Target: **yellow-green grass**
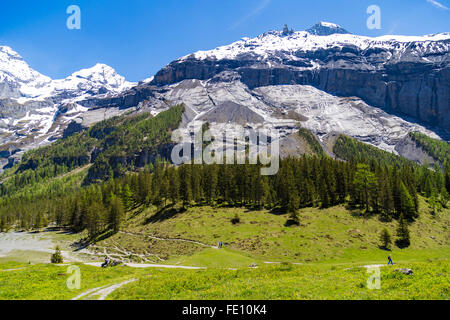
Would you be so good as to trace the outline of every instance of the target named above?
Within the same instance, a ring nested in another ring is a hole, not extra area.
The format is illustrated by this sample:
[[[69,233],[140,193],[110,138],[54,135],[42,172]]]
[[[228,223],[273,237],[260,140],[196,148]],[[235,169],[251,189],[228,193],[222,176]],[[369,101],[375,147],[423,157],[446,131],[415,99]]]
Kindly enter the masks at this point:
[[[330,266],[322,264],[300,265],[283,264],[277,265],[263,265],[258,268],[241,268],[234,270],[219,268],[210,268],[203,270],[164,269],[160,268],[142,269],[134,269],[126,267],[119,267],[104,269],[89,266],[79,265],[81,272],[81,290],[68,290],[66,283],[68,277],[67,266],[43,265],[31,265],[12,263],[0,266],[0,299],[41,299],[46,300],[71,299],[86,291],[103,286],[117,284],[130,279],[138,279],[111,293],[106,299],[207,299],[301,299],[450,299],[450,284],[449,275],[450,265],[448,261],[417,262],[381,268],[381,290],[370,290],[367,286],[367,281],[370,275],[365,268],[358,267]],[[414,275],[404,275],[394,270],[400,267],[407,267],[413,269]],[[15,268],[11,271],[3,271],[3,270]]]
[[[71,275],[67,274],[69,265],[61,265],[39,264],[35,265],[12,263],[0,264],[0,299],[7,300],[64,300],[71,299],[84,292],[90,289],[106,285],[112,285],[132,278],[138,276],[144,276],[146,270],[133,270],[124,267],[120,267],[105,269],[83,265],[78,265],[81,272],[81,288],[78,290],[70,290],[67,285],[67,280]]]
[[[191,255],[187,256],[175,257],[167,261],[166,263],[172,265],[177,265],[192,266],[214,268],[240,268],[247,267],[253,264],[259,265],[265,263],[262,260],[254,258],[247,254],[226,248],[220,249],[208,248]]]
[[[291,299],[295,300],[314,299],[425,299],[450,299],[450,285],[448,271],[450,266],[448,262],[416,263],[406,265],[414,270],[414,274],[409,276],[394,271],[398,267],[405,267],[405,265],[381,268],[381,290],[370,290],[367,286],[367,281],[370,275],[365,268],[356,268],[348,269],[341,267],[332,267],[320,265],[297,266],[289,265],[280,265],[266,266],[255,269],[245,269],[231,270],[217,269],[194,271],[179,270],[172,273],[168,276],[165,272],[153,274],[152,278],[144,278],[112,294],[109,299],[244,299]]]
[[[155,222],[149,222],[149,218],[155,217],[156,208],[148,208],[130,218],[124,231],[135,234],[119,234],[99,243],[106,246],[112,241],[141,253],[145,251],[160,254],[172,261],[176,260],[194,263],[196,257],[202,257],[195,253],[203,251],[206,247],[190,243],[171,241],[161,241],[145,237],[151,235],[166,238],[177,238],[195,240],[214,247],[220,239],[233,252],[243,257],[250,257],[259,261],[282,261],[308,263],[376,263],[385,262],[388,254],[403,261],[424,261],[428,259],[444,259],[449,257],[450,240],[449,235],[450,210],[446,209],[436,216],[431,215],[427,203],[421,198],[420,218],[409,226],[411,235],[411,244],[409,248],[400,250],[393,243],[391,252],[380,249],[380,233],[385,227],[390,231],[394,242],[397,225],[397,221],[381,222],[376,215],[365,218],[360,215],[358,210],[350,210],[342,206],[326,209],[310,208],[299,210],[300,226],[285,227],[288,218],[287,214],[275,214],[266,210],[258,211],[251,211],[244,208],[235,208],[193,207],[165,219],[160,219]],[[230,221],[237,213],[241,222],[235,226]],[[185,256],[195,255],[190,259]]]

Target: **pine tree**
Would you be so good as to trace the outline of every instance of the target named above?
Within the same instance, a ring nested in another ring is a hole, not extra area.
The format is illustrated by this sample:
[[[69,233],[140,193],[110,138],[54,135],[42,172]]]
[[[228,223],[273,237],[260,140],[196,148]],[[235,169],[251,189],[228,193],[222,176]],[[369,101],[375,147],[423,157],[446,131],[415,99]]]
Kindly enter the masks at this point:
[[[387,250],[389,249],[392,242],[390,233],[389,232],[387,229],[383,229],[380,235],[381,247],[382,248]]]
[[[299,200],[297,196],[295,195],[291,195],[290,194],[288,203],[287,208],[288,213],[295,213],[299,207]]]
[[[7,232],[8,230],[8,226],[6,220],[7,219],[3,216],[1,216],[0,219],[0,232]]]
[[[133,202],[133,194],[128,184],[126,184],[123,189],[123,193],[122,197],[123,205],[126,210],[130,210],[132,208]]]
[[[204,188],[208,204],[210,204],[210,206],[215,199],[216,201],[218,184],[218,179],[217,166],[215,165],[211,165],[206,167],[205,172],[205,177],[203,180],[203,188]]]
[[[400,248],[405,248],[409,246],[410,244],[410,237],[408,227],[408,225],[405,219],[403,214],[401,214],[398,223],[397,234],[396,245]]]
[[[424,194],[426,198],[430,198],[433,192],[433,186],[431,180],[431,176],[428,174],[426,177],[424,189]]]
[[[55,254],[54,252],[51,256],[51,263],[54,264],[62,264],[63,262],[63,258],[59,247],[58,245],[55,249]]]
[[[93,202],[88,206],[87,213],[87,228],[90,239],[94,239],[96,236],[100,235],[104,228],[105,223],[104,219],[105,209],[102,203],[98,202]]]
[[[180,193],[181,199],[183,202],[183,207],[185,208],[189,205],[192,200],[192,194],[191,175],[192,177],[191,170],[191,166],[189,165],[183,165],[178,169],[179,171],[180,177]]]
[[[450,163],[447,161],[445,161],[444,166],[444,183],[448,194],[450,194]]]
[[[169,197],[173,206],[176,204],[179,198],[179,194],[180,184],[179,177],[176,171],[176,169],[172,168],[173,169],[169,169],[168,174],[168,182],[169,182],[168,189]],[[165,179],[164,184],[166,184],[167,183],[167,179]]]
[[[115,195],[111,195],[111,204],[109,221],[110,227],[116,233],[120,231],[120,229],[125,217],[125,213],[122,201],[117,197]]]
[[[138,179],[138,193],[137,191],[138,196],[138,200],[140,204],[144,204],[148,203],[148,201],[151,195],[151,179],[150,175],[147,171],[143,171],[145,172],[139,174]]]
[[[413,220],[416,216],[416,212],[414,203],[413,199],[409,193],[403,182],[401,182],[399,191],[400,193],[400,214],[403,214],[406,219]]]
[[[259,208],[259,209],[270,202],[270,187],[267,176],[263,176],[259,175],[259,171],[257,174],[259,178],[260,177],[258,185],[258,190],[259,198],[257,204]],[[259,169],[260,168],[256,169],[259,170]]]
[[[394,210],[394,200],[391,187],[391,184],[389,180],[387,175],[382,175],[379,181],[380,191],[379,195],[380,201],[380,207],[382,219],[385,221],[390,221],[392,217],[392,214]]]
[[[363,203],[365,206],[367,212],[369,212],[369,208],[370,200],[372,193],[376,186],[376,178],[374,174],[370,171],[368,166],[364,164],[358,164],[353,183],[354,183],[356,189],[359,193]]]
[[[442,187],[439,197],[439,201],[442,207],[447,207],[448,200],[449,202],[450,200],[450,196],[445,187]]]
[[[154,202],[157,206],[159,209],[159,206],[163,204],[164,207],[168,206],[167,205],[167,201],[170,197],[170,186],[171,184],[169,180],[169,175],[170,175],[168,170],[166,170],[163,175],[159,177],[158,192],[155,196]],[[164,198],[164,203],[162,202],[163,200]]]
[[[201,174],[200,167],[197,165],[191,165],[192,173],[191,178],[192,196],[195,203],[199,204],[201,201],[203,196],[202,192],[201,183]]]

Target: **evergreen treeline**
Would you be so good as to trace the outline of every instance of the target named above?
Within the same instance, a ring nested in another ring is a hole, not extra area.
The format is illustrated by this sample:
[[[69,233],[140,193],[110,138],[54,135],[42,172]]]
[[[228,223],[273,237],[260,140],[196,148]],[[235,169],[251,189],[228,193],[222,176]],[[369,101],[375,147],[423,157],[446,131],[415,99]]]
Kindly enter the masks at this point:
[[[445,185],[444,173],[423,167],[356,163],[352,161],[344,162],[326,157],[304,157],[295,159],[289,158],[281,161],[279,173],[273,176],[260,176],[260,165],[184,165],[177,168],[162,161],[157,161],[154,168],[148,167],[137,173],[130,174],[98,184],[81,188],[75,192],[56,195],[42,195],[33,198],[3,198],[0,208],[0,229],[14,226],[26,229],[41,227],[50,222],[78,231],[87,230],[92,239],[107,231],[119,231],[126,217],[126,213],[138,206],[156,205],[159,209],[179,204],[185,207],[196,205],[213,205],[245,206],[257,209],[264,208],[280,210],[292,213],[292,219],[297,219],[295,213],[297,209],[305,207],[327,207],[347,203],[358,206],[367,213],[380,214],[383,219],[388,220],[401,218],[412,222],[418,215],[418,193],[426,194],[431,183],[431,194],[438,194],[445,206],[448,200],[448,190]]]

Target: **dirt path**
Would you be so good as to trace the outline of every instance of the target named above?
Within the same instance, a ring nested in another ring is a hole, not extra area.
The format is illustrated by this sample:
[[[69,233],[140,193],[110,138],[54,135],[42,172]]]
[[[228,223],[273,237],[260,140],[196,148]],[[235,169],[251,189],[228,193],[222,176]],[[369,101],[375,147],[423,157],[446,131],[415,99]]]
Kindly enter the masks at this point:
[[[188,269],[193,270],[206,269],[206,267],[196,267],[190,266],[174,265],[154,264],[131,263],[125,263],[121,265],[123,266],[127,266],[133,268],[159,268],[180,269]],[[83,264],[91,266],[100,267],[104,263],[102,262],[88,262]]]
[[[137,279],[132,279],[120,283],[108,286],[108,285],[96,288],[90,289],[72,299],[73,300],[105,300],[107,296],[116,290],[130,283],[137,281]]]
[[[375,264],[371,265],[366,265],[362,267],[369,269],[374,268],[385,267],[388,265],[382,264]]]
[[[195,244],[200,245],[206,247],[213,248],[217,248],[217,246],[212,246],[208,244],[203,243],[198,241],[185,239],[173,238],[164,238],[148,235],[135,234],[131,233],[123,232],[119,232],[126,235],[127,235],[143,237],[147,237],[155,240],[166,241],[173,241],[186,242]]]
[[[188,269],[192,270],[207,269],[206,267],[197,267],[189,266],[173,265],[153,264],[140,264],[132,263],[128,263],[124,265],[134,268],[160,268],[179,269]]]

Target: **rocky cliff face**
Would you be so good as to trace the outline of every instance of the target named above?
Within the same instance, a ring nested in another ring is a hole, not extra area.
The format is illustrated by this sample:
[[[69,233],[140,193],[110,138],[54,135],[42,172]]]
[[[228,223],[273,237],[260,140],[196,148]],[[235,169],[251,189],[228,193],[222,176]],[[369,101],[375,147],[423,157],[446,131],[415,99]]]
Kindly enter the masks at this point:
[[[188,79],[208,80],[214,78],[218,81],[229,81],[231,72],[234,79],[238,79],[251,89],[265,86],[288,85],[310,85],[326,92],[340,96],[356,96],[373,106],[382,108],[387,111],[407,115],[427,124],[450,131],[450,33],[419,37],[386,36],[377,38],[364,37],[347,34],[345,30],[335,25],[328,28],[326,24],[320,24],[305,32],[296,32],[287,36],[279,32],[270,32],[253,39],[244,39],[228,46],[218,48],[210,51],[198,52],[175,61],[157,73],[151,84],[161,86],[175,83]]]

